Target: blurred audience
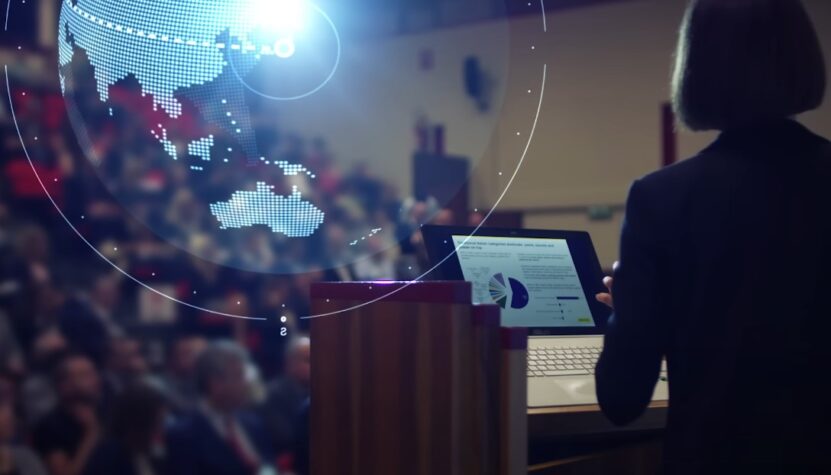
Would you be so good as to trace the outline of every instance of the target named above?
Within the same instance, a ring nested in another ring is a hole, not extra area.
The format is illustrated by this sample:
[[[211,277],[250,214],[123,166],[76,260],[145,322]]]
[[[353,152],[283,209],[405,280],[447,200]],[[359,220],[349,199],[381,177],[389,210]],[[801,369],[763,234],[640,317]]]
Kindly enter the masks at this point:
[[[49,475],[83,475],[246,474],[278,467],[281,473],[304,473],[307,461],[306,420],[309,401],[310,355],[306,316],[311,314],[310,285],[320,280],[411,279],[421,275],[423,256],[418,254],[417,229],[422,222],[449,219],[437,202],[403,198],[365,163],[340,161],[326,140],[276,131],[267,110],[252,112],[264,152],[273,160],[300,164],[317,174],[313,185],[305,175],[286,179],[277,167],[261,171],[284,194],[296,183],[326,216],[326,226],[310,239],[286,239],[265,231],[249,233],[244,240],[215,234],[216,222],[204,206],[206,197],[228,198],[224,174],[235,170],[216,167],[195,176],[181,160],[173,162],[145,132],[147,115],[133,113],[144,98],[119,86],[111,87],[113,116],[92,90],[89,123],[113,134],[90,138],[89,146],[101,161],[94,167],[80,146],[62,108],[43,109],[41,95],[59,104],[62,98],[57,90],[27,95],[27,103],[15,108],[34,168],[62,212],[95,250],[153,290],[135,285],[94,254],[57,213],[32,171],[14,126],[0,113],[0,151],[6,159],[0,168],[0,475],[40,475],[44,466]],[[197,307],[233,314],[269,317],[263,322],[221,317]],[[222,130],[212,130],[218,144],[230,140]],[[194,305],[177,305],[154,290]],[[163,438],[163,419],[171,432]],[[38,141],[26,133],[37,130]],[[282,327],[293,337],[283,338]]]

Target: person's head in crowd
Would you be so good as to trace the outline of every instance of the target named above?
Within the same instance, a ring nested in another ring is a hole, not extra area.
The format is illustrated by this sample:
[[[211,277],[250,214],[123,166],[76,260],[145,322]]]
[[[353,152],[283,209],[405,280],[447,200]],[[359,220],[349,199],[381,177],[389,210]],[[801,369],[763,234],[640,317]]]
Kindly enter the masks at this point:
[[[431,224],[438,225],[453,225],[455,222],[455,218],[453,210],[448,208],[443,208],[437,212],[432,219]]]
[[[316,136],[311,142],[310,150],[307,156],[307,161],[314,169],[319,170],[330,165],[330,161],[331,159],[325,139]]]
[[[293,134],[288,134],[286,138],[285,145],[285,154],[292,154],[298,156],[303,156],[304,154],[305,144],[303,139],[299,135]]]
[[[36,308],[40,315],[45,319],[58,316],[64,308],[71,296],[70,290],[60,283],[48,279],[38,287],[36,296],[37,300]]]
[[[42,330],[34,339],[31,350],[30,363],[30,369],[42,371],[53,368],[56,361],[68,348],[68,344],[62,333],[56,327],[49,327]]]
[[[8,401],[14,406],[16,399],[18,378],[13,372],[6,369],[0,369],[0,401]]]
[[[185,335],[175,340],[171,347],[168,366],[171,374],[178,378],[189,379],[194,376],[196,365],[199,357],[208,345],[207,340],[203,337],[196,335]]]
[[[260,292],[259,300],[262,307],[271,311],[277,311],[284,304],[288,301],[290,292],[290,283],[286,278],[271,276],[264,282]]]
[[[215,410],[225,413],[230,413],[242,408],[249,402],[249,387],[246,376],[246,367],[249,361],[249,357],[246,351],[238,344],[228,341],[211,342],[200,355],[196,365],[196,377],[197,387],[204,400]]]
[[[0,448],[4,447],[13,442],[17,434],[15,413],[13,399],[0,395]]]
[[[117,277],[111,274],[105,274],[96,277],[93,281],[89,293],[89,297],[94,306],[100,310],[109,313],[116,311],[120,303],[121,299],[120,281]]]
[[[685,125],[693,130],[724,130],[745,128],[783,120],[817,108],[822,104],[826,86],[826,74],[823,56],[817,34],[800,0],[695,0],[690,3],[682,26],[673,81],[673,100],[676,114]]]
[[[8,130],[5,136],[5,139],[3,143],[4,151],[9,154],[23,153],[23,149],[19,139],[17,136],[16,132],[14,133],[10,130]]]
[[[306,336],[295,336],[291,341],[287,347],[285,361],[285,376],[308,390],[311,382],[311,351],[310,338]]]
[[[198,202],[192,192],[186,188],[182,188],[175,193],[168,210],[167,219],[170,224],[182,230],[189,230],[198,229],[203,215]]]
[[[475,211],[469,214],[468,219],[467,225],[473,227],[479,226],[484,220],[484,214],[479,211]]]
[[[94,405],[99,402],[101,395],[101,383],[98,371],[90,357],[80,353],[70,352],[62,356],[55,369],[54,383],[60,402],[65,405],[85,404]]]
[[[17,238],[15,244],[15,249],[18,256],[24,261],[28,263],[42,263],[48,260],[50,245],[47,233],[39,226],[31,224],[22,227],[17,232]]]
[[[249,297],[245,292],[236,289],[231,291],[225,296],[223,304],[225,312],[227,313],[239,315],[249,315],[251,311],[251,307]],[[231,322],[232,326],[240,325],[243,321],[237,320]]]
[[[142,352],[142,348],[139,341],[130,337],[122,336],[113,338],[109,343],[107,352],[106,365],[107,372],[126,381],[136,379],[142,376],[147,372],[148,368],[147,364]]]
[[[5,199],[0,198],[0,229],[6,228],[10,223],[12,215],[11,210],[9,205]]]
[[[167,407],[162,391],[148,382],[137,382],[128,386],[114,401],[108,428],[110,436],[122,443],[124,447],[134,454],[148,454],[154,445],[163,439],[164,425]]]

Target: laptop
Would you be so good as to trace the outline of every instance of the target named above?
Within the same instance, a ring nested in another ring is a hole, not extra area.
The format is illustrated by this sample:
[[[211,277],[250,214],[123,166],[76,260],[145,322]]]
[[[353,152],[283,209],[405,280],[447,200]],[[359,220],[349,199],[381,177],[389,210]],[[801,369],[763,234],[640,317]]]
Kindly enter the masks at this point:
[[[602,283],[603,273],[589,233],[570,231],[424,226],[422,232],[429,259],[437,267],[433,274],[442,280],[465,280],[472,283],[474,304],[497,304],[501,309],[502,325],[508,327],[526,327],[529,331],[528,354],[528,407],[542,407],[596,404],[594,376],[595,366],[603,345],[603,329],[611,312],[606,306],[596,301],[595,294],[605,291]],[[668,400],[665,366],[653,396],[654,400]]]

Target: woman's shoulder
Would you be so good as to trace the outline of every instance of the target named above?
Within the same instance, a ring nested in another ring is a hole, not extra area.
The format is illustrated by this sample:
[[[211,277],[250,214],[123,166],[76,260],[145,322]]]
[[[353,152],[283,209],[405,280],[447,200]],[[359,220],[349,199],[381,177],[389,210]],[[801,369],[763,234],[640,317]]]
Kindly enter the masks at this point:
[[[652,172],[644,176],[637,180],[638,185],[642,188],[661,192],[671,190],[680,190],[686,184],[694,182],[697,176],[699,176],[712,164],[712,155],[706,151],[704,151],[692,157],[686,159]]]

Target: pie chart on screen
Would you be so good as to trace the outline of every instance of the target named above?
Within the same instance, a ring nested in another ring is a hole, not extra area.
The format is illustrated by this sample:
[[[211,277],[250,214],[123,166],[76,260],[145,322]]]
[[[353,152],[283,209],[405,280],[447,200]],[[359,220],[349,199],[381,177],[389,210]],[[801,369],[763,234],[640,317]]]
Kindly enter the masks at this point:
[[[518,280],[511,277],[506,278],[502,273],[497,273],[490,278],[489,285],[489,291],[492,301],[504,309],[508,307],[515,309],[523,309],[529,302],[530,297],[527,288]]]

